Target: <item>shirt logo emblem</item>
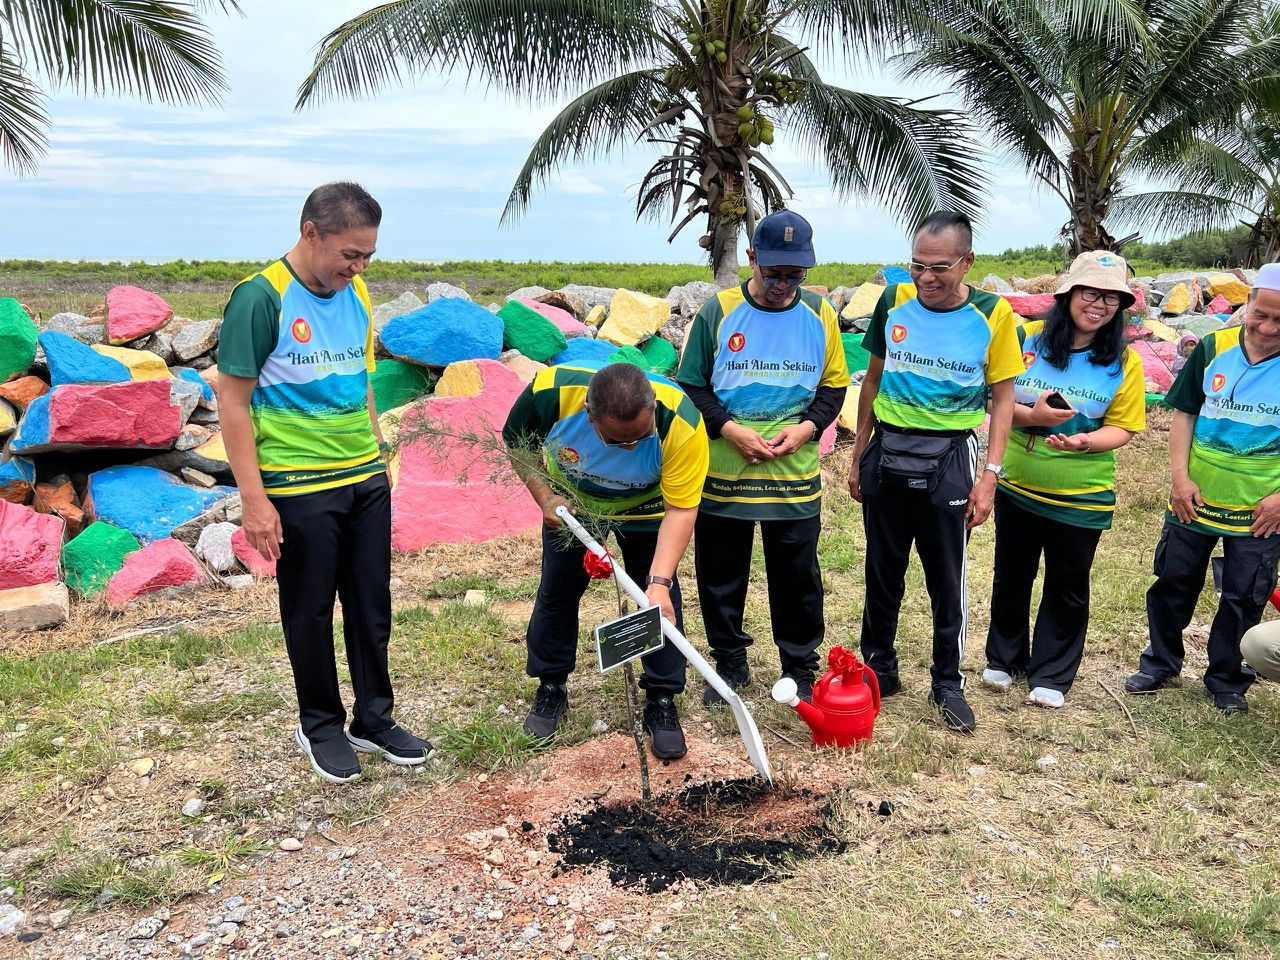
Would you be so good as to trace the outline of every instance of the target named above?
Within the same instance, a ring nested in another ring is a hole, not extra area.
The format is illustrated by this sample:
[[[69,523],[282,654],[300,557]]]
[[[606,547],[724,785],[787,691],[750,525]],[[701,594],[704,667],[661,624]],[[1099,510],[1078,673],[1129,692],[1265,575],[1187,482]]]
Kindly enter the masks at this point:
[[[740,332],[736,332],[730,336],[727,346],[730,351],[735,353],[741,351],[745,345],[745,336]]]
[[[907,330],[903,325],[896,324],[892,326],[890,333],[891,338],[894,343],[901,343],[907,338]]]
[[[1034,363],[1036,359],[1036,353],[1028,351],[1029,352],[1024,352],[1023,357],[1024,367],[1030,368]]]
[[[567,464],[575,464],[579,462],[580,458],[580,454],[573,447],[563,447],[557,451],[557,456],[560,461]]]
[[[312,337],[312,332],[310,326],[304,318],[298,317],[293,323],[291,327],[291,331],[294,338],[300,343],[306,343],[310,341]]]
[[[1211,380],[1211,391],[1216,393],[1224,387],[1227,379],[1225,375],[1221,373],[1216,373]]]

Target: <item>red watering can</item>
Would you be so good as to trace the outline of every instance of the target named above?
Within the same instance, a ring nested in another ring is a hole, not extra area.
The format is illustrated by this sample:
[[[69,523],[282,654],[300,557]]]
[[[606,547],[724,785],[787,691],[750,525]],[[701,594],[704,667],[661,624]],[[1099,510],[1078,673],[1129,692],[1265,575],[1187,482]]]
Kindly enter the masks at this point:
[[[879,683],[871,668],[862,663],[854,653],[837,645],[828,652],[829,671],[815,684],[811,704],[797,698],[796,682],[788,677],[781,678],[773,688],[772,695],[776,701],[788,703],[811,728],[813,745],[847,747],[872,738],[874,723],[880,707]]]

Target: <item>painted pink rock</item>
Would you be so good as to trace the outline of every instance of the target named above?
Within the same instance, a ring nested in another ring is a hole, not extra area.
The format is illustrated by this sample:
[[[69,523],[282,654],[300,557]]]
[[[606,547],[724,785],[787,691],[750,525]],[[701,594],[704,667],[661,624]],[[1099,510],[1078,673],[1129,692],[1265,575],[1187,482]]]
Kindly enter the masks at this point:
[[[1055,300],[1053,294],[1008,294],[1003,297],[1009,302],[1015,313],[1025,318],[1035,317],[1050,310],[1055,304]]]
[[[1206,307],[1204,312],[1208,314],[1230,314],[1233,310],[1231,303],[1224,296],[1218,293],[1209,303]]]
[[[1135,302],[1129,309],[1133,311],[1139,312],[1145,315],[1147,304],[1144,288],[1139,287],[1132,287],[1131,291],[1135,297]]]
[[[157,379],[102,385],[65,385],[55,389],[50,398],[50,433],[48,443],[52,446],[115,447],[120,448],[167,448],[173,445],[183,427],[180,407],[170,402],[170,379]]]
[[[479,454],[471,443],[449,437],[409,444],[401,448],[398,472],[392,496],[392,546],[407,553],[441,542],[475,542],[540,528],[542,513],[520,480],[510,470],[499,450]],[[526,384],[517,374],[495,360],[473,360],[481,381],[480,393],[472,396],[432,396],[414,404],[406,411],[399,428],[402,434],[411,429],[412,424],[425,417],[450,434],[499,435],[508,413]]]
[[[822,435],[819,441],[819,447],[820,457],[824,457],[833,451],[836,443],[837,435],[836,423],[833,421]]]
[[[168,588],[199,585],[208,581],[208,576],[204,568],[186,545],[174,538],[164,538],[127,555],[121,568],[112,577],[107,586],[107,601],[110,606],[119,607],[140,596]]]
[[[1136,341],[1131,346],[1142,358],[1144,378],[1153,382],[1165,392],[1172,386],[1174,378],[1168,364],[1155,349],[1153,344],[1145,341]]]
[[[155,294],[137,287],[124,285],[114,287],[108,292],[106,300],[107,311],[106,338],[109,343],[119,345],[131,342],[158,330],[173,316],[173,310],[164,299]]]
[[[42,514],[29,507],[0,499],[0,589],[35,586],[59,580],[59,559],[64,533],[64,521],[55,515]]]
[[[589,330],[586,325],[579,321],[570,313],[564,309],[529,298],[521,298],[520,303],[534,310],[549,320],[568,338],[584,336],[589,336]]]
[[[242,528],[237,528],[231,538],[232,550],[236,557],[254,577],[275,578],[277,561],[266,558],[249,542]]]
[[[1150,340],[1155,334],[1142,322],[1138,321],[1139,322],[1126,324],[1125,331],[1126,340],[1132,344],[1133,342]]]

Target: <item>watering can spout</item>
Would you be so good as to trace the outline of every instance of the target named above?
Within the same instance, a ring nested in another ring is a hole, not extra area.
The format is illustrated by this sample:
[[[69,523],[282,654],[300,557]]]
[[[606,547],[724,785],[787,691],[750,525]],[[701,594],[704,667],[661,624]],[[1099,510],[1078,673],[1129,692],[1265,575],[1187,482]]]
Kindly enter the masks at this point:
[[[817,736],[822,736],[826,729],[826,718],[822,711],[815,707],[810,703],[799,698],[795,680],[789,677],[782,677],[773,687],[771,693],[772,697],[776,702],[789,704]]]

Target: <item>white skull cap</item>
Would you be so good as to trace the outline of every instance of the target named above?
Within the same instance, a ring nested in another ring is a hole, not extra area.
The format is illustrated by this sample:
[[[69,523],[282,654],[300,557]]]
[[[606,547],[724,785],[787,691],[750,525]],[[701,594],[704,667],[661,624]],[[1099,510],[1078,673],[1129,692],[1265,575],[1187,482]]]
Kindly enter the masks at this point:
[[[1263,265],[1259,270],[1256,282],[1254,284],[1254,289],[1280,290],[1280,263],[1269,263]]]

